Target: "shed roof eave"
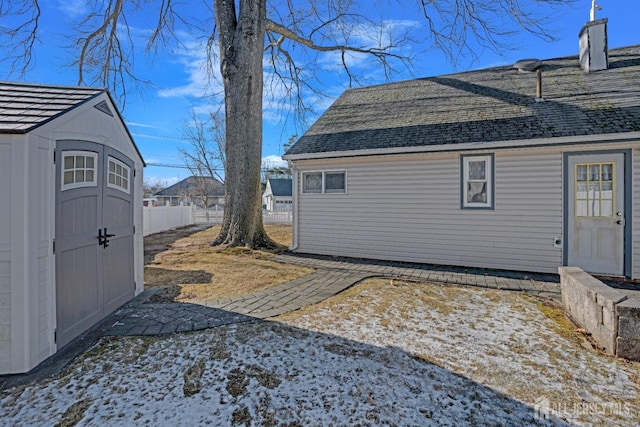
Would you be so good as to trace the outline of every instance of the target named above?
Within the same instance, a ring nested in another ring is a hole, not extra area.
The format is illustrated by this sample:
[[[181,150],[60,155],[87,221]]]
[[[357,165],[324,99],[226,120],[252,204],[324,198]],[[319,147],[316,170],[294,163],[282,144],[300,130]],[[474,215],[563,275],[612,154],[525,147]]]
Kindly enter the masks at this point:
[[[331,151],[324,152],[291,154],[282,156],[284,160],[292,161],[335,158],[375,156],[397,154],[432,153],[500,149],[570,145],[600,142],[604,143],[633,142],[634,140],[640,144],[640,132],[627,132],[623,133],[588,135],[535,139],[512,140],[485,142],[483,141],[454,144],[424,145],[418,146],[355,150]]]

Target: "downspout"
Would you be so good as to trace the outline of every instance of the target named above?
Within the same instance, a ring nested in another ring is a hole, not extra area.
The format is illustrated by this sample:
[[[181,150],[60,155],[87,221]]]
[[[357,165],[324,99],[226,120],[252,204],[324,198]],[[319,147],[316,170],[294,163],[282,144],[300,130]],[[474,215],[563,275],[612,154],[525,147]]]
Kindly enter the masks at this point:
[[[288,165],[292,172],[292,215],[293,213],[292,221],[293,225],[292,236],[292,246],[288,249],[292,251],[297,251],[299,245],[298,242],[298,172],[295,165],[292,161],[288,160]]]

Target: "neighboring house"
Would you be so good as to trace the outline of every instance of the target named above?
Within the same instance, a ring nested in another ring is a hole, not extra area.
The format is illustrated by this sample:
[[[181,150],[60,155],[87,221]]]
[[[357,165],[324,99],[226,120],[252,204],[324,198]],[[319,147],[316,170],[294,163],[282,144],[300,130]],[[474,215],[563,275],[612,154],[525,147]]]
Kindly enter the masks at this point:
[[[290,178],[285,179],[281,178],[269,178],[267,181],[265,190],[262,197],[264,207],[268,211],[287,211],[291,210],[292,202],[292,179]]]
[[[555,273],[560,265],[578,266],[592,273],[640,278],[640,216],[640,45],[610,50],[607,69],[590,73],[582,70],[577,56],[546,60],[541,64],[542,100],[537,98],[536,73],[519,72],[512,65],[349,90],[339,97],[283,157],[294,164],[294,232],[292,249],[296,252],[437,264]]]
[[[35,85],[0,82],[0,198],[3,202],[0,206],[0,374],[27,372],[143,290],[142,188],[144,162],[111,97],[105,89]]]
[[[191,176],[173,185],[154,194],[153,198],[157,199],[158,206],[171,205],[178,205],[183,204],[187,205],[194,204],[201,207],[209,207],[217,205],[224,205],[224,192],[225,194],[224,184],[215,178],[203,176]]]

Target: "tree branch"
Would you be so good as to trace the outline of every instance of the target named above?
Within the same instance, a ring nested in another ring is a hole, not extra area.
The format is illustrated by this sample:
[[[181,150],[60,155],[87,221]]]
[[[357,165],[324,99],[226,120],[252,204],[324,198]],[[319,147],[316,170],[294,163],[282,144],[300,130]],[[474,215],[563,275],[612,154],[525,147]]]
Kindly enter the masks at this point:
[[[0,24],[10,20],[17,23],[12,26],[0,25],[0,43],[7,51],[4,55],[3,61],[9,62],[9,74],[16,74],[22,78],[32,65],[35,44],[38,39],[38,33],[41,15],[41,8],[38,0],[0,0]]]

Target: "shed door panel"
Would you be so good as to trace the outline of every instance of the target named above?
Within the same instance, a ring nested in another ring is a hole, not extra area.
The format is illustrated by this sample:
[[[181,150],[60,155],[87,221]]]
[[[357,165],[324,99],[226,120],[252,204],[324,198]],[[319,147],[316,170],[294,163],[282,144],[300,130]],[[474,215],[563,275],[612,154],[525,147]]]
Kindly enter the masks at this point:
[[[133,185],[128,181],[129,193],[109,185],[109,159],[113,159],[133,170],[133,163],[121,154],[99,144],[71,141],[59,141],[56,150],[56,221],[56,328],[58,349],[94,325],[128,300],[134,295],[133,248]],[[107,234],[115,234],[109,240],[108,246],[99,245],[98,233],[106,228]]]
[[[119,307],[134,296],[135,289],[133,283],[134,272],[133,237],[134,233],[133,220],[133,188],[132,175],[134,168],[132,161],[116,151],[105,147],[104,161],[106,173],[106,184],[104,189],[103,206],[104,211],[103,227],[107,228],[108,233],[115,235],[109,238],[109,245],[103,252],[103,274],[105,298],[105,310],[109,313]]]
[[[102,318],[102,296],[100,282],[99,248],[97,244],[97,231],[102,219],[102,183],[98,161],[102,156],[102,147],[98,144],[67,142],[58,144],[56,155],[57,160],[56,183],[56,291],[57,344],[60,348]]]

